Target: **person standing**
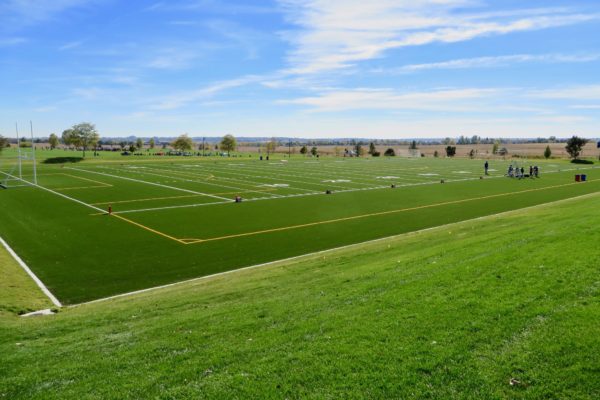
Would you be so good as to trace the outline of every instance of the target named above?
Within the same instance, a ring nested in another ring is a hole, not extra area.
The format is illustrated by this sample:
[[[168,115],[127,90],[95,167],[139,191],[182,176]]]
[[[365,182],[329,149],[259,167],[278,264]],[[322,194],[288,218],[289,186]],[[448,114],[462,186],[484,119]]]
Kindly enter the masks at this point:
[[[484,165],[485,175],[488,175],[489,164],[487,160],[486,161]]]

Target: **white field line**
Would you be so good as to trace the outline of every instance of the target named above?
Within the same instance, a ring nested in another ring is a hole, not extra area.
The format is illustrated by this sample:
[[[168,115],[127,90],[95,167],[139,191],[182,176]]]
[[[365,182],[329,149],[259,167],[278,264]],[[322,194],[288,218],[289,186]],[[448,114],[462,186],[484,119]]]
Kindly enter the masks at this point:
[[[231,201],[233,200],[223,197],[209,194],[191,190],[157,183],[140,180],[106,173],[94,171],[71,167],[65,167],[65,169],[75,170],[89,173],[102,175],[125,180],[161,187],[195,194],[202,195],[209,197],[216,198],[222,200]]]
[[[106,211],[92,205],[66,195],[45,187],[38,184],[35,184],[31,182],[25,181],[15,176],[5,173],[3,174],[5,174],[19,180],[21,180],[31,186],[47,191],[56,195],[85,206],[104,213]]]
[[[406,237],[417,235],[427,232],[437,230],[441,230],[456,225],[478,221],[482,221],[498,217],[507,216],[520,213],[527,210],[550,206],[580,199],[597,196],[600,192],[595,192],[583,195],[535,205],[515,210],[506,211],[442,225],[422,229],[404,233],[337,247],[304,254],[273,261],[235,269],[204,276],[167,284],[106,297],[76,304],[68,305],[69,308],[87,305],[135,295],[194,282],[210,279],[221,276],[248,270],[280,264],[335,252],[341,250],[352,249],[350,248]]]
[[[0,237],[0,242],[7,251],[13,258],[25,271],[32,279],[42,291],[50,300],[54,305],[58,307],[62,307],[62,304],[60,302],[26,264],[14,251],[2,237]]]
[[[424,177],[418,175],[418,173],[423,171],[434,172],[438,172],[441,174],[436,178],[444,178],[444,176],[447,172],[447,170],[439,170],[439,171],[427,168],[406,168],[390,167],[381,169],[377,168],[379,165],[370,167],[368,175],[364,173],[365,169],[359,171],[362,172],[354,172],[356,169],[349,167],[347,170],[354,171],[350,174],[361,175],[365,177],[370,177],[371,180],[378,181],[372,176],[390,175],[399,177],[395,179],[389,181],[391,182],[423,182]],[[344,166],[334,165],[329,168],[340,170],[346,170]],[[474,172],[473,172],[473,175],[481,175]]]
[[[153,211],[165,210],[181,208],[188,208],[208,206],[212,206],[222,204],[230,204],[233,202],[229,199],[228,201],[205,203],[197,203],[184,205],[168,206],[152,208],[140,209],[135,209],[120,211],[113,211],[113,214],[124,214],[144,212]],[[244,201],[250,201],[249,199]]]
[[[148,174],[168,178],[191,182],[232,189],[238,191],[257,193],[264,195],[265,193],[261,191],[250,189],[257,187],[255,186],[261,182],[254,182],[248,183],[250,180],[243,181],[239,179],[220,177],[214,177],[217,179],[222,179],[230,181],[237,181],[233,184],[240,185],[238,182],[242,182],[242,187],[236,186],[229,186],[221,184],[217,184],[212,182],[206,182],[201,180],[187,179],[191,177],[200,178],[202,176],[192,171],[182,169],[156,168],[146,167],[143,171],[136,171],[141,174],[147,173]],[[157,171],[164,173],[172,173],[178,175],[183,175],[183,177],[179,176],[165,175],[149,172],[147,172],[148,170]],[[281,197],[282,195],[273,193],[269,193],[270,196],[275,197]],[[204,172],[212,174],[215,170],[208,170]],[[248,185],[248,188],[243,187]]]
[[[205,172],[239,176],[246,178],[250,178],[245,180],[221,176],[218,177],[218,179],[222,179],[230,181],[241,182],[248,182],[251,178],[254,185],[262,185],[266,183],[271,183],[274,181],[280,181],[283,183],[287,183],[288,181],[284,179],[273,176],[267,176],[251,175],[231,172],[214,168],[212,169],[207,169]],[[163,170],[170,171],[176,173],[183,173],[183,171],[190,175],[198,176],[198,174],[193,171],[189,171],[185,169],[179,169],[175,170],[171,169],[161,169]],[[314,190],[293,186],[285,188],[291,190],[297,190],[309,192],[314,192]],[[258,182],[253,179],[258,178],[267,180],[270,182]]]
[[[288,172],[296,172],[294,171],[284,171],[278,170],[273,172],[273,177],[267,176],[258,176],[266,179],[276,179],[283,180],[287,182],[293,182],[302,184],[310,186],[320,186],[329,188],[333,188],[344,189],[348,187],[322,183],[321,182],[303,181],[294,179],[290,179],[289,177],[296,178],[305,178],[309,173],[299,175]],[[262,174],[270,172],[264,170],[259,167],[254,167],[244,167],[244,170],[249,171],[251,170]],[[318,179],[331,179],[331,175],[319,174],[323,177]],[[353,182],[357,185],[365,186],[365,183]],[[359,189],[361,187],[353,187]],[[281,178],[275,178],[277,177],[283,177]]]
[[[355,185],[368,186],[373,185],[373,182],[364,183],[365,179],[361,179],[351,178],[345,175],[332,177],[330,171],[324,171],[312,172],[304,170],[298,170],[294,164],[281,164],[285,166],[285,171],[279,170],[272,172],[275,176],[302,178],[306,178],[308,177],[316,179],[320,181],[330,179],[348,179],[355,186],[351,188],[359,188],[361,187]],[[243,168],[246,170],[253,170],[262,173],[269,173],[269,169],[264,171],[258,166],[248,166]],[[308,185],[328,186],[319,182],[295,181],[291,179],[288,181],[302,183]],[[343,188],[347,188],[349,186],[343,186]],[[268,176],[263,178],[269,178]],[[359,180],[364,182],[358,182]]]
[[[142,209],[136,209],[113,212],[115,214],[123,214],[141,212],[157,211],[182,208],[189,208],[218,205],[227,203],[231,203],[231,201],[226,202],[198,203],[183,205],[158,207]],[[267,200],[278,200],[282,198],[290,198],[311,196],[318,195],[327,195],[323,192],[312,192],[308,193],[301,193],[286,195],[282,195],[278,198],[270,197],[264,197],[245,199],[244,202],[260,201]],[[334,190],[333,193],[347,193],[351,192],[390,189],[391,182],[390,185],[361,188],[356,188],[340,190]],[[428,180],[415,183],[411,183],[395,184],[396,188],[419,186],[438,184],[438,180],[432,181]],[[450,183],[479,180],[481,178],[470,177],[459,179],[446,179],[444,180],[446,184]],[[497,175],[495,176],[489,176],[485,178],[485,180],[506,178],[504,175]],[[580,170],[579,168],[575,169],[571,169],[558,171],[551,171],[545,173],[548,174],[574,170]],[[600,167],[590,167],[588,168],[581,168],[581,170],[600,168]]]
[[[140,212],[157,211],[181,208],[190,208],[204,206],[210,206],[228,203],[232,203],[230,202],[196,203],[184,205],[169,206],[141,209],[136,209],[113,212],[113,214],[124,214]],[[324,192],[311,192],[309,193],[300,193],[287,195],[283,195],[279,198],[269,197],[251,198],[242,200],[245,202],[249,202],[269,200],[278,200],[290,198],[303,197],[319,195],[328,195]],[[364,191],[391,189],[389,184],[384,186],[380,186],[363,188],[357,188],[338,190],[334,190],[333,193],[344,193]],[[396,184],[396,188],[419,186],[438,184],[438,181],[423,181],[425,182],[414,183]],[[479,178],[466,178],[462,179],[457,179],[445,180],[446,183],[450,183],[466,181],[479,180]],[[505,178],[503,177],[498,176],[494,177],[489,177],[485,179],[494,179]]]
[[[150,170],[157,170],[153,168],[145,168],[141,170],[127,170],[112,168],[104,167],[102,168],[128,173],[135,173],[143,175],[151,175],[169,179],[173,179],[185,182],[198,183],[204,185],[214,186],[224,188],[230,189],[238,191],[259,193],[264,196],[264,192],[236,186],[229,186],[210,182],[203,180],[191,179],[170,175],[166,175],[147,171]],[[233,201],[233,200],[214,195],[206,194],[208,196],[216,197],[225,200]],[[280,197],[280,195],[270,193],[271,196],[276,197]],[[123,178],[126,179],[133,179],[131,178]],[[159,171],[164,172],[162,169]]]

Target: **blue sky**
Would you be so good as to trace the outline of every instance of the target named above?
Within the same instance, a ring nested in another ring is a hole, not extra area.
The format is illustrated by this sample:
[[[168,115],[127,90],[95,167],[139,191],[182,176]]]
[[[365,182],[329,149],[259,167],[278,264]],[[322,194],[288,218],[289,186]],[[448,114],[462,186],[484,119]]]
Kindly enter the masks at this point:
[[[194,136],[218,136],[229,133],[239,136],[347,137],[399,138],[480,135],[485,137],[600,136],[600,4],[597,0],[497,1],[461,0],[327,0],[223,1],[201,0],[145,1],[88,0],[0,0],[0,135],[13,136],[15,120],[24,126],[32,119],[38,136],[59,132],[80,121],[94,122],[103,136],[173,136],[186,132]]]

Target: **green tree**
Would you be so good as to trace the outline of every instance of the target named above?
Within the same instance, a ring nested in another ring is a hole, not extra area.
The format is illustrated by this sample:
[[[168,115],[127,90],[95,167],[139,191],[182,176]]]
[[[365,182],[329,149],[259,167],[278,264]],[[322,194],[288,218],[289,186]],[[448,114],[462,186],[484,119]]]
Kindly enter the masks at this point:
[[[227,152],[229,156],[231,151],[235,151],[235,150],[237,146],[237,141],[235,137],[231,135],[228,134],[223,137],[220,143],[220,149],[223,151]]]
[[[372,142],[370,142],[368,154],[372,155],[376,152],[376,148],[374,143]]]
[[[396,155],[394,150],[393,148],[389,148],[384,152],[384,156],[388,156],[389,157],[394,156]]]
[[[552,152],[549,145],[548,144],[544,152],[544,156],[547,160],[548,159],[551,157],[552,153]]]
[[[150,138],[149,143],[148,141],[149,147],[150,149],[154,149],[156,144],[154,138]]]
[[[439,152],[436,150],[435,149],[433,156],[436,158],[440,157],[439,156]]]
[[[314,156],[316,156],[318,152],[317,147],[313,146],[311,149],[311,154]]]
[[[308,152],[307,146],[305,145],[300,149],[300,153],[303,155],[306,155]]]
[[[410,143],[409,148],[411,150],[415,150],[419,147],[417,147],[417,142],[414,140]]]
[[[0,152],[2,152],[2,151],[5,147],[9,147],[9,143],[8,139],[7,139],[0,135]]]
[[[142,149],[144,145],[143,140],[140,138],[138,138],[135,145],[138,150]]]
[[[82,148],[84,159],[86,150],[91,147],[93,148],[98,142],[100,137],[94,125],[86,122],[82,122],[73,126],[69,129],[63,131],[62,136],[63,142],[67,145],[71,145],[77,148]]]
[[[275,152],[276,149],[278,144],[277,140],[274,138],[272,138],[268,143],[267,141],[266,147],[267,155],[268,155]]]
[[[494,141],[493,148],[492,147],[492,152],[493,154],[497,154],[499,149],[499,143],[498,141]]]
[[[446,154],[448,157],[452,157],[455,156],[456,152],[456,146],[447,146],[445,150],[446,150]]]
[[[174,149],[181,151],[188,151],[192,149],[193,145],[192,139],[186,134],[182,134],[184,135],[181,135],[172,142],[171,145]]]
[[[363,155],[364,154],[364,150],[363,150],[361,142],[358,142],[355,146],[355,152],[357,157],[359,157]]]
[[[565,148],[570,157],[575,160],[581,155],[583,146],[589,141],[587,139],[576,137],[578,136],[574,136],[567,140],[567,144]]]
[[[49,137],[49,143],[50,147],[52,150],[56,148],[57,147],[59,143],[59,139],[57,135],[55,133],[51,133]]]

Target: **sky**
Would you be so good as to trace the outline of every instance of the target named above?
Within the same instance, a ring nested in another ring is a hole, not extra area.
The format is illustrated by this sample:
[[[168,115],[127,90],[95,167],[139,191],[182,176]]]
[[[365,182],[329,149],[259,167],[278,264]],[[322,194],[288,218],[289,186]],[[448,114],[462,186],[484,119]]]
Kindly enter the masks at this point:
[[[311,138],[353,137],[370,138],[423,138],[468,136],[497,137],[600,136],[600,2],[596,0],[367,0],[279,0],[268,1],[164,0],[0,0],[0,135],[14,136],[16,121],[24,131],[32,119],[37,137],[60,132],[81,121],[93,122],[102,136],[174,136],[185,133],[195,136],[277,136]]]

